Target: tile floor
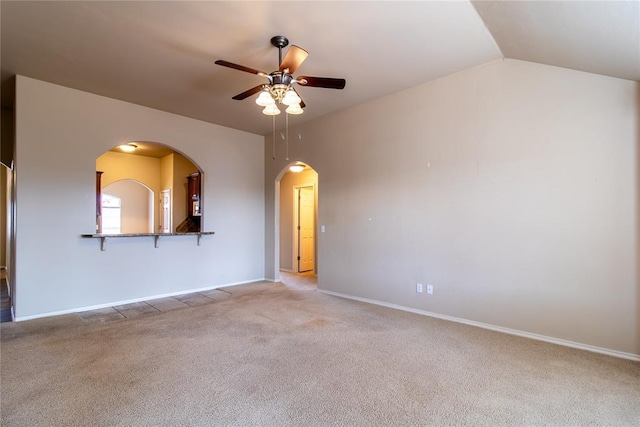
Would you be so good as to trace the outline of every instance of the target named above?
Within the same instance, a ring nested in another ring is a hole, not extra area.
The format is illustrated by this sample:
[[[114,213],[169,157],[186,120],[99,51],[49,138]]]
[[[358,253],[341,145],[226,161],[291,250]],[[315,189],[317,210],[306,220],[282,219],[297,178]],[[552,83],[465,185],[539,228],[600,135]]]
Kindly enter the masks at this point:
[[[172,310],[194,306],[198,306],[206,304],[211,304],[215,302],[229,297],[232,294],[228,291],[219,289],[200,292],[150,300],[83,312],[77,314],[82,320],[90,322],[106,322],[155,314]]]
[[[228,289],[217,289],[140,302],[77,313],[78,317],[85,321],[92,322],[107,322],[149,315],[192,306],[199,306],[212,303],[231,297],[232,287]],[[313,272],[297,273],[280,272],[280,281],[294,287],[316,288],[317,278]],[[1,322],[11,321],[10,308],[10,298],[7,292],[3,269],[2,282],[2,313]]]

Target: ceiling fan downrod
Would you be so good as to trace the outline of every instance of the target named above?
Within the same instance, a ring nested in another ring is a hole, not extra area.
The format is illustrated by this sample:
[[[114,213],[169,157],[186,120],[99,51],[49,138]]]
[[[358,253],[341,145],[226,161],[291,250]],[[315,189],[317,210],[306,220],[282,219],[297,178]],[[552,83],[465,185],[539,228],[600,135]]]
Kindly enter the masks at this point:
[[[274,46],[278,48],[279,60],[279,64],[283,63],[282,62],[282,48],[286,47],[289,43],[288,39],[284,36],[275,36],[271,38],[271,44]]]

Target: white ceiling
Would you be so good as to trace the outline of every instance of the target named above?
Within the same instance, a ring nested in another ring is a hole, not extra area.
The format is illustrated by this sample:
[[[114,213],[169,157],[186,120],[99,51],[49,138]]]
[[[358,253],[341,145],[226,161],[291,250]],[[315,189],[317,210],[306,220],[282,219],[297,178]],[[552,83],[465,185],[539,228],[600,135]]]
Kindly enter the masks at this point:
[[[263,115],[251,98],[236,102],[231,97],[266,81],[262,77],[215,65],[214,60],[221,59],[268,72],[278,69],[278,51],[268,42],[272,36],[282,35],[311,54],[295,74],[347,79],[345,90],[298,87],[306,106],[304,115],[291,117],[292,123],[305,121],[432,80],[464,69],[506,57],[531,61],[640,81],[640,2],[524,1],[465,2],[461,1],[314,2],[231,1],[125,2],[38,2],[1,0],[0,4],[2,108],[12,108],[11,76],[22,75],[254,133],[267,134],[271,129],[271,118]]]
[[[640,1],[474,1],[474,5],[500,47],[505,57],[552,65],[632,80],[640,80]]]

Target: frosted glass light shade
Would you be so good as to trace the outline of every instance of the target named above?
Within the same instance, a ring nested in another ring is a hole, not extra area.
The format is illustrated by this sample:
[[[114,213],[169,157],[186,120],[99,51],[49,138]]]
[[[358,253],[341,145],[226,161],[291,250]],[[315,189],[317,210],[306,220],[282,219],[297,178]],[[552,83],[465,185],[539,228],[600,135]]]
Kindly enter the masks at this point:
[[[255,101],[257,105],[265,107],[269,105],[274,105],[275,101],[270,94],[266,91],[262,91],[258,97]]]
[[[298,104],[301,102],[301,98],[297,95],[295,91],[291,89],[289,89],[286,93],[282,101],[282,103],[288,106],[290,106],[294,104]]]
[[[136,145],[131,143],[126,143],[128,144],[123,144],[119,146],[120,150],[124,152],[130,153],[134,151],[137,147]]]
[[[290,105],[286,110],[287,113],[290,114],[296,115],[301,114],[303,113],[303,109],[299,106],[301,105],[297,103],[296,104]]]
[[[281,112],[274,103],[266,106],[263,111],[263,114],[272,116],[275,115],[279,115]]]
[[[289,169],[291,172],[298,173],[302,171],[306,167],[303,165],[297,164],[289,167]]]

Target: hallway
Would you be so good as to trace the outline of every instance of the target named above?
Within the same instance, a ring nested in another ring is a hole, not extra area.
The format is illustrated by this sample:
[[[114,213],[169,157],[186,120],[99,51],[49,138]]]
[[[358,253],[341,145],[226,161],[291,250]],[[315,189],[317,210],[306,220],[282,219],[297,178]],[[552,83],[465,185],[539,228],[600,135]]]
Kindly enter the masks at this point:
[[[317,276],[314,271],[312,271],[301,273],[288,272],[280,270],[280,281],[284,284],[297,289],[302,290],[317,290]]]
[[[3,268],[0,274],[0,323],[12,321],[11,312],[11,298],[9,294],[7,281],[6,277],[7,273],[7,270]]]

